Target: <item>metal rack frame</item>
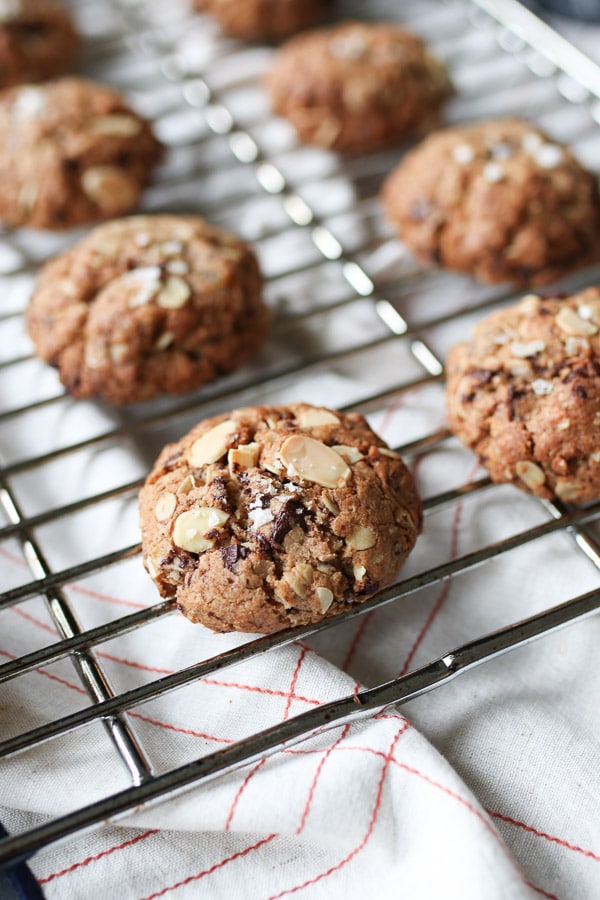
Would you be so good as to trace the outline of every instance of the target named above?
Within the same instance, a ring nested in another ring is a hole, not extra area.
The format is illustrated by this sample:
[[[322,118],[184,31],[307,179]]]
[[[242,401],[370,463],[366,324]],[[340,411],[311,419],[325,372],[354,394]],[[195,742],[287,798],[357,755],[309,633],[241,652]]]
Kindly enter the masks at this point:
[[[405,701],[445,683],[462,672],[600,609],[600,588],[574,598],[550,610],[470,642],[399,678],[289,719],[229,747],[157,776],[127,717],[128,709],[217,671],[354,618],[559,530],[571,534],[579,551],[600,571],[600,547],[590,526],[600,518],[600,501],[583,508],[569,508],[557,502],[544,502],[547,521],[400,581],[362,604],[316,626],[299,627],[252,640],[241,646],[125,692],[115,692],[94,650],[103,643],[173,613],[175,605],[168,600],[84,631],[63,588],[70,582],[139,554],[137,543],[57,571],[48,562],[36,529],[112,498],[132,496],[140,485],[139,479],[124,482],[91,496],[29,516],[21,509],[12,479],[77,451],[178,422],[189,413],[203,413],[206,403],[227,405],[242,393],[246,396],[278,379],[303,376],[309,367],[332,359],[331,354],[314,354],[236,385],[213,386],[206,394],[171,401],[166,408],[150,406],[136,421],[107,427],[102,433],[0,467],[0,503],[8,523],[0,528],[0,541],[18,540],[33,580],[5,592],[0,599],[0,611],[39,594],[44,597],[60,638],[48,646],[0,665],[0,683],[68,657],[91,701],[88,707],[0,743],[0,759],[97,721],[103,723],[118,756],[129,772],[131,787],[25,833],[0,839],[0,867],[9,865],[53,843],[100,827],[147,803],[156,802],[278,749],[282,744],[301,740],[333,725],[369,716],[389,705]],[[211,88],[209,76],[185,70],[166,36],[145,25],[142,0],[112,0],[129,46],[158,65],[163,79],[176,90],[181,106],[196,109],[211,133],[227,142],[234,164],[249,168],[255,176],[258,193],[278,198],[290,228],[307,232],[322,261],[336,264],[351,294],[339,306],[359,297],[371,302],[387,333],[358,345],[361,352],[402,337],[421,372],[417,377],[358,399],[351,408],[366,408],[419,386],[441,381],[444,364],[421,334],[426,330],[487,309],[510,298],[511,294],[497,290],[461,311],[430,316],[425,322],[414,326],[387,297],[384,284],[376,284],[359,261],[291,183],[258,140],[236,120],[227,103],[227,90]],[[560,80],[561,103],[583,103],[591,108],[590,129],[600,120],[600,68],[513,0],[452,0],[444,5],[456,12],[458,28],[492,29],[502,53],[529,54],[532,75]],[[440,508],[457,499],[493,487],[486,477],[425,499],[426,513]],[[403,454],[433,451],[449,437],[443,429],[396,448]],[[8,422],[61,400],[54,396],[0,413],[0,422]],[[110,59],[114,39],[97,45],[97,53]],[[571,283],[581,285],[599,273],[597,269],[575,276]],[[22,354],[2,362],[2,368],[18,367],[27,357]],[[15,272],[34,270],[35,260],[25,258]],[[375,175],[388,163],[373,157]],[[339,162],[341,174],[358,166]],[[317,306],[295,317],[319,315]],[[355,347],[338,351],[341,358],[358,351]],[[16,314],[0,316],[0,326]],[[427,277],[419,272],[409,278]]]

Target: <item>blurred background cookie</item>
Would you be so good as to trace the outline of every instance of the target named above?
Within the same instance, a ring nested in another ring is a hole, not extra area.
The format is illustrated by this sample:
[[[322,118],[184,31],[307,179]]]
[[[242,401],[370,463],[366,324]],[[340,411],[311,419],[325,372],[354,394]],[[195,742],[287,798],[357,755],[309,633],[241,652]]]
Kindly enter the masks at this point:
[[[413,546],[422,524],[421,503],[411,474],[397,454],[389,449],[362,417],[300,403],[287,406],[244,408],[203,421],[181,440],[165,447],[139,496],[144,564],[163,596],[174,597],[187,617],[216,631],[273,632],[285,627],[316,622],[364,599],[393,578]]]
[[[101,397],[115,404],[133,403],[164,393],[185,393],[237,367],[261,345],[266,336],[269,318],[261,299],[262,280],[256,259],[250,248],[236,237],[193,216],[158,215],[133,217],[100,225],[76,246],[44,265],[27,312],[27,326],[39,356],[58,369],[61,380],[71,394],[77,397]]]
[[[199,11],[206,12],[215,17],[226,34],[247,40],[270,39],[280,38],[317,23],[323,19],[329,4],[327,0],[240,0],[192,0],[192,5]]]
[[[22,83],[41,81],[67,71],[75,58],[79,45],[79,40],[71,18],[67,11],[49,0],[0,0],[0,88]]]
[[[135,208],[141,193],[162,155],[161,145],[154,136],[150,124],[132,110],[119,93],[107,87],[81,78],[66,77],[40,85],[9,88],[0,95],[0,218],[8,225],[58,230],[128,212]]]
[[[597,259],[600,253],[600,200],[596,176],[583,168],[570,151],[527,122],[519,119],[503,119],[443,130],[429,136],[406,156],[385,182],[382,197],[387,215],[397,228],[400,236],[420,260],[471,274],[484,282],[509,282],[519,286],[534,286],[548,283],[559,275]]]
[[[589,288],[564,300],[543,298],[531,294],[514,306],[494,312],[475,327],[472,339],[451,349],[447,363],[447,404],[450,427],[459,438],[478,455],[494,481],[511,483],[538,496],[577,502],[598,500],[600,493],[600,288]]]
[[[274,111],[290,120],[302,142],[342,151],[361,153],[402,141],[409,135],[420,132],[438,122],[442,105],[452,92],[449,76],[442,62],[432,56],[418,37],[391,23],[375,24],[345,22],[332,28],[315,30],[293,37],[278,51],[266,82]]]

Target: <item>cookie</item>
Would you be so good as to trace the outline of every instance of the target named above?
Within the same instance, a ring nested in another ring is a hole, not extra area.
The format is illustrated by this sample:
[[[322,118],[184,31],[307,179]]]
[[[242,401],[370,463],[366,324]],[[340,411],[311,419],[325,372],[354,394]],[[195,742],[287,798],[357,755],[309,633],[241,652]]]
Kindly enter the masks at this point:
[[[197,10],[207,12],[215,17],[226,34],[248,40],[273,39],[281,38],[302,29],[316,24],[323,19],[328,2],[324,0],[245,0],[241,3],[237,0],[193,0],[193,5]]]
[[[64,78],[38,86],[29,85],[5,90],[0,97],[0,218],[8,225],[58,230],[100,219],[120,215],[133,209],[162,154],[161,147],[147,122],[131,110],[119,93],[104,86],[79,78]]]
[[[508,282],[521,287],[544,285],[565,272],[598,258],[600,246],[600,202],[596,177],[582,167],[569,150],[553,141],[548,136],[524,120],[508,119],[449,129],[430,135],[400,163],[384,184],[382,196],[387,215],[416,256],[425,262],[468,273],[485,282]]]
[[[351,153],[361,153],[398,142],[438,122],[442,105],[452,92],[450,81],[444,65],[432,55],[418,37],[393,24],[371,24],[356,22],[345,22],[332,28],[313,30],[290,39],[278,52],[266,81],[275,112],[289,119],[302,142]]]
[[[600,499],[600,288],[593,287],[562,300],[529,295],[512,307],[494,312],[476,326],[472,340],[451,349],[447,363],[447,396],[448,416],[451,429],[481,459],[494,482],[509,482],[540,497],[580,502]]]
[[[79,40],[71,18],[65,10],[46,0],[0,0],[0,87],[7,87],[22,83],[40,81],[64,73],[74,61],[79,45]]]
[[[257,261],[249,247],[233,235],[192,216],[159,215],[132,217],[100,225],[80,243],[43,266],[27,311],[27,326],[39,357],[57,368],[64,386],[75,398],[100,397],[116,405],[143,401],[162,393],[175,394],[190,391],[237,367],[259,348],[267,334],[269,316],[261,297],[262,280]]]
[[[164,597],[174,598],[187,617],[214,630],[270,633],[289,626],[312,623],[345,610],[363,600],[393,578],[413,546],[421,527],[422,509],[413,478],[397,453],[389,449],[359,414],[346,414],[301,403],[287,406],[244,408],[203,421],[178,442],[165,447],[140,494],[140,505],[144,565]]]

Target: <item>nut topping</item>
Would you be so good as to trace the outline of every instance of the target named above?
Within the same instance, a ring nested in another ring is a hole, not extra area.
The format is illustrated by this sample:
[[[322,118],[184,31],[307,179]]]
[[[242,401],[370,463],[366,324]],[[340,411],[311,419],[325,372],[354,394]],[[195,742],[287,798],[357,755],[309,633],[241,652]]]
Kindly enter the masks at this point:
[[[302,435],[294,435],[286,439],[281,448],[280,453],[281,458],[288,470],[288,476],[292,477],[296,476],[328,488],[335,488],[341,479],[346,480],[350,477],[350,469],[338,453],[318,440]]]
[[[213,529],[222,525],[229,519],[229,515],[221,509],[210,507],[195,507],[179,515],[175,521],[172,535],[173,543],[182,549],[192,553],[203,553],[214,545],[214,540],[206,537]]]
[[[332,591],[330,589],[323,587],[317,587],[315,592],[318,598],[322,613],[325,613],[330,607],[333,601],[334,596]]]
[[[513,342],[511,346],[511,351],[514,356],[520,358],[525,358],[534,356],[546,348],[545,342],[540,340],[533,340],[528,342]]]
[[[238,426],[233,420],[225,420],[214,427],[193,443],[188,453],[188,461],[191,466],[199,467],[216,462],[225,454],[229,446],[229,439],[236,433]]]
[[[159,495],[155,508],[155,516],[158,522],[162,522],[167,521],[172,515],[176,507],[176,496],[167,490]]]
[[[303,410],[297,417],[298,424],[302,427],[314,426],[328,424],[340,424],[340,419],[328,410],[319,408],[312,408],[314,409]]]
[[[530,461],[524,460],[516,463],[515,470],[518,477],[533,491],[542,486],[545,482],[545,475],[542,469],[537,465]]]
[[[248,469],[256,466],[258,459],[259,449],[259,443],[254,442],[244,445],[240,445],[236,448],[231,448],[228,452],[228,464],[230,473],[232,476],[238,471]]]
[[[365,457],[356,447],[348,445],[334,445],[330,448],[337,453],[350,465],[359,461]]]
[[[191,294],[191,289],[187,283],[181,278],[176,276],[170,276],[167,280],[164,286],[158,294],[156,300],[157,304],[163,308],[170,309],[178,309],[185,305]]]
[[[374,546],[376,542],[376,535],[368,528],[361,526],[357,526],[350,535],[346,538],[346,542],[349,546],[358,551],[368,549]]]
[[[574,310],[567,306],[563,306],[555,318],[556,323],[565,334],[576,336],[584,336],[596,334],[599,328],[592,322],[581,318]]]
[[[125,137],[131,137],[137,135],[141,131],[142,125],[140,120],[129,115],[121,114],[114,114],[95,118],[89,121],[88,126],[90,130],[97,134]]]
[[[115,166],[97,166],[85,170],[80,178],[83,191],[102,211],[107,212],[118,211],[133,206],[137,200],[138,192],[137,186],[133,181],[130,176]]]

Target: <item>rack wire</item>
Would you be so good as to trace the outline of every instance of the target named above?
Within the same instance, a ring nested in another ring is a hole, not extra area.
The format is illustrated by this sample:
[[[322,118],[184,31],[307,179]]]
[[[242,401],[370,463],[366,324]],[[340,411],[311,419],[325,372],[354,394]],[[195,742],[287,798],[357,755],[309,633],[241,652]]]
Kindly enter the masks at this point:
[[[23,334],[22,313],[39,262],[74,239],[4,231],[0,236],[0,281],[6,304],[0,323],[6,355],[0,362],[1,397],[0,548],[21,558],[30,574],[10,586],[0,598],[0,614],[41,596],[59,639],[0,664],[2,683],[68,658],[88,696],[88,706],[0,740],[2,758],[101,722],[131,782],[129,787],[26,832],[0,840],[0,866],[9,865],[57,841],[70,838],[241,765],[342,721],[353,721],[437,687],[462,671],[599,610],[600,587],[544,612],[474,640],[403,676],[289,719],[223,749],[158,774],[127,713],[135,707],[221,670],[348,621],[558,532],[570,535],[575,551],[600,570],[597,530],[600,502],[580,508],[526,498],[540,510],[540,521],[446,561],[416,567],[370,600],[316,626],[292,628],[271,636],[256,638],[128,690],[114,688],[98,650],[109,641],[150,625],[175,612],[172,601],[153,602],[134,612],[87,626],[80,624],[69,586],[105,571],[118,583],[123,564],[139,565],[139,546],[131,513],[124,533],[130,538],[83,559],[56,552],[53,530],[70,531],[112,502],[130,510],[153,453],[200,418],[232,406],[328,391],[334,371],[343,409],[357,409],[378,419],[392,403],[429,390],[442,416],[443,358],[448,347],[481,313],[513,298],[503,287],[480,287],[466,279],[421,269],[385,229],[375,200],[380,183],[400,155],[389,151],[351,161],[298,147],[286,126],[269,117],[259,83],[271,51],[226,40],[180,4],[158,11],[146,0],[86,0],[75,7],[90,48],[84,72],[126,89],[140,110],[153,117],[170,157],[145,199],[146,210],[197,210],[254,242],[267,275],[267,297],[277,313],[270,350],[240,372],[187,397],[151,403],[125,414],[71,401],[32,354]],[[449,122],[519,112],[539,121],[564,119],[577,152],[591,168],[599,169],[600,69],[513,0],[428,0],[403,9],[403,20],[448,61],[460,94],[449,110]],[[434,455],[453,440],[444,427],[420,431],[404,419],[407,437],[394,443],[403,456]],[[482,476],[424,496],[426,515],[432,516],[458,500],[501,489]],[[79,494],[77,472],[98,454],[116,462],[97,491]],[[565,280],[565,290],[592,283],[600,274],[598,266]],[[343,0],[338,17],[364,16],[363,3]],[[369,15],[379,19],[390,12],[384,0],[370,3]],[[60,481],[60,500],[49,488]],[[31,449],[32,426],[38,438]]]

